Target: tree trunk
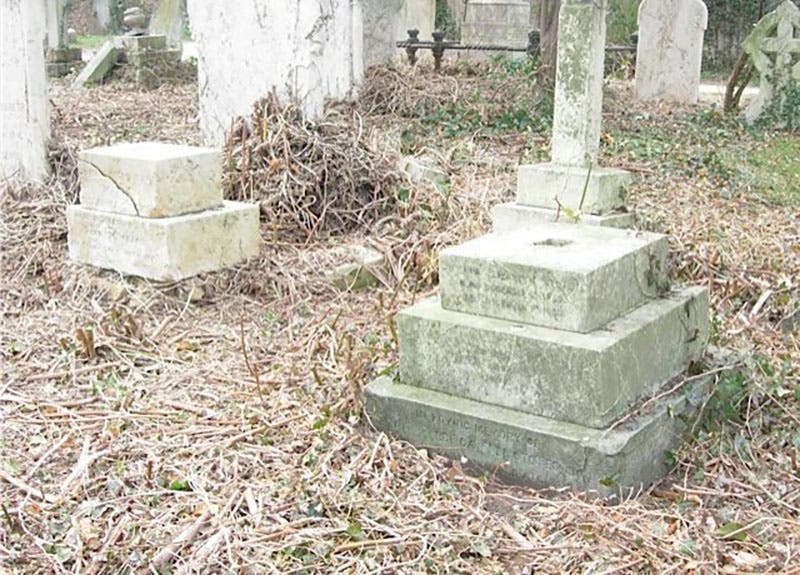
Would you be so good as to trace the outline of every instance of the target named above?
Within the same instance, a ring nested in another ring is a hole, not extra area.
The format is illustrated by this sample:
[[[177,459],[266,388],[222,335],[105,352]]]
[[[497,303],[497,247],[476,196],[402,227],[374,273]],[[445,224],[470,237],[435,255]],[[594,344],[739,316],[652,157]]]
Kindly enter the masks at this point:
[[[561,0],[542,0],[540,7],[540,46],[541,60],[538,75],[540,85],[548,89],[554,86],[555,78],[557,57],[559,12],[561,3]]]

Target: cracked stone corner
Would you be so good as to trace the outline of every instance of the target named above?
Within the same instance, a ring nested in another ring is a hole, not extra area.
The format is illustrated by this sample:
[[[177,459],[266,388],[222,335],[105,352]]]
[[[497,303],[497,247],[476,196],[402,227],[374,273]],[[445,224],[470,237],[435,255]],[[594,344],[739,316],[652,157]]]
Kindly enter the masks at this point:
[[[103,178],[111,182],[115,189],[127,198],[130,202],[136,215],[141,217],[140,211],[134,199],[113,177],[107,174],[94,163],[84,158],[80,158],[78,163],[84,163],[92,168]]]

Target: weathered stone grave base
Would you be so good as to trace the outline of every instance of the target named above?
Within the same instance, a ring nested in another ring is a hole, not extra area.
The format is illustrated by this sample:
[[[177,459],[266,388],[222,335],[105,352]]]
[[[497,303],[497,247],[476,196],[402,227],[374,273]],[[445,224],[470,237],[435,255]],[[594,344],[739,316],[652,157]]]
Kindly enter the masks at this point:
[[[90,209],[79,205],[67,207],[70,258],[77,262],[156,280],[179,280],[201,273],[214,271],[237,264],[258,254],[260,238],[259,229],[259,210],[256,205],[225,201],[223,207],[197,213],[161,218],[145,218]]]
[[[664,382],[682,372],[690,361],[701,358],[708,335],[708,294],[705,288],[687,288],[649,302],[594,332],[583,334],[450,311],[442,308],[438,297],[429,298],[398,314],[397,321],[400,346],[400,369],[404,383],[552,418],[604,427],[625,413],[629,406],[659,389]]]
[[[668,472],[667,453],[681,444],[708,392],[713,376],[707,376],[689,382],[680,390],[655,400],[642,413],[634,414],[617,427],[597,429],[541,417],[456,396],[394,382],[390,377],[379,378],[366,387],[366,407],[371,424],[379,429],[389,431],[421,448],[426,448],[456,459],[462,457],[510,480],[542,487],[567,486],[596,491],[604,495],[618,494],[620,490],[637,490],[659,480]]]
[[[79,48],[50,48],[47,53],[47,60],[46,65],[48,77],[54,78],[57,77],[62,77],[82,67],[82,50]]]
[[[554,209],[527,206],[515,203],[504,203],[493,207],[493,232],[502,233],[528,229],[534,229],[542,223],[577,223],[585,225],[616,228],[632,228],[636,222],[635,213],[620,211],[603,215],[581,214],[576,221],[570,218],[565,212]]]
[[[135,82],[147,88],[155,88],[162,84],[164,80],[174,77],[181,60],[181,49],[170,49],[165,35],[146,35],[142,36],[120,36],[113,39],[120,52],[120,62],[129,66],[133,71],[132,77]]]
[[[630,173],[623,170],[599,167],[585,168],[546,163],[519,166],[516,199],[518,204],[545,208],[556,209],[559,203],[575,212],[600,215],[625,209],[626,187],[630,184],[632,177]]]

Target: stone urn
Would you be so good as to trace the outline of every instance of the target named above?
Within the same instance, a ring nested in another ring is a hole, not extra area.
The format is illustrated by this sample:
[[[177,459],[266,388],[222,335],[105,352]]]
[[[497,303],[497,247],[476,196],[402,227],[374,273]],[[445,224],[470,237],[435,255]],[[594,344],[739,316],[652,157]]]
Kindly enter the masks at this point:
[[[130,34],[144,34],[147,19],[141,7],[132,7],[125,10],[123,16],[123,24]]]

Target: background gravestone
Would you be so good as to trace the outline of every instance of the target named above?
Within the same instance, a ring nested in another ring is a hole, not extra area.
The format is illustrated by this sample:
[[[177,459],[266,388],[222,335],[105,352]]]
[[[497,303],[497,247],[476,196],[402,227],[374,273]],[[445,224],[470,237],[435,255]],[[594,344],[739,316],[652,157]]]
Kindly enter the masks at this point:
[[[29,0],[4,0],[0,5],[0,86],[0,175],[4,178],[18,177],[40,180],[47,176],[49,169],[46,158],[49,133],[49,122],[44,53],[44,44],[46,33],[45,7],[43,2],[33,2]]]
[[[791,0],[787,0],[774,11],[764,17],[756,26],[745,42],[744,46],[761,77],[760,94],[751,104],[746,112],[746,117],[749,122],[754,122],[763,114],[770,105],[775,105],[777,117],[782,118],[785,114],[794,113],[795,121],[799,121],[800,111],[787,109],[789,106],[800,107],[800,103],[789,99],[788,94],[793,84],[795,91],[800,90],[800,9]]]
[[[639,17],[639,39],[636,70],[636,94],[639,101],[662,100],[683,103],[696,103],[699,98],[699,89],[702,61],[704,35],[708,20],[708,9],[702,0],[645,0],[640,4]]]
[[[154,35],[162,35],[166,37],[168,45],[172,47],[181,47],[182,41],[184,22],[183,18],[185,5],[185,0],[161,0],[156,10],[150,19],[149,30],[149,34]]]

